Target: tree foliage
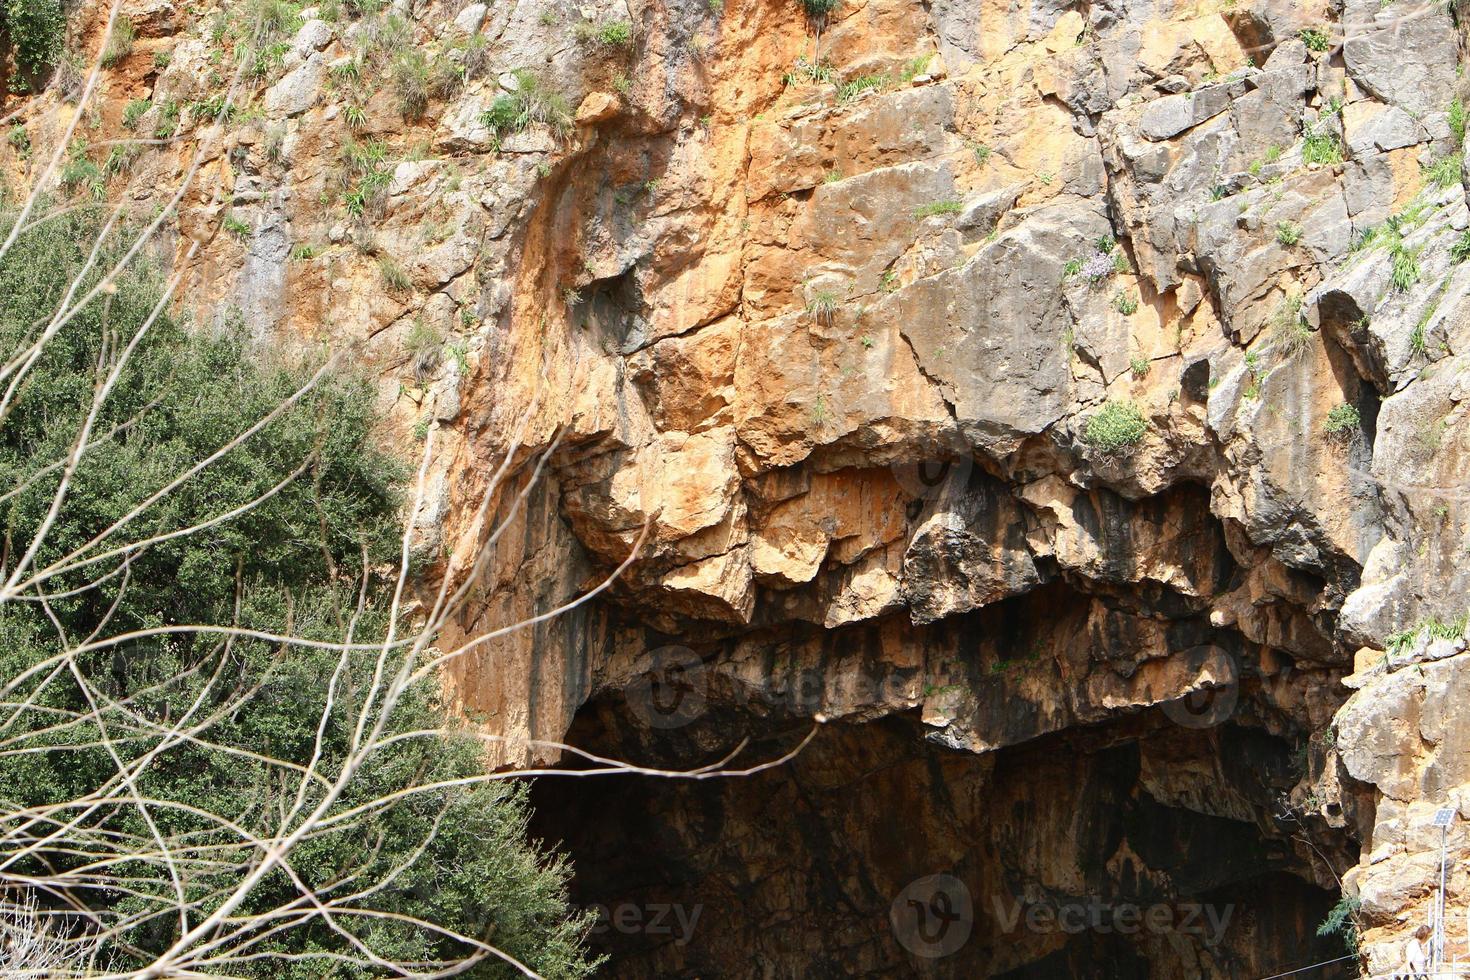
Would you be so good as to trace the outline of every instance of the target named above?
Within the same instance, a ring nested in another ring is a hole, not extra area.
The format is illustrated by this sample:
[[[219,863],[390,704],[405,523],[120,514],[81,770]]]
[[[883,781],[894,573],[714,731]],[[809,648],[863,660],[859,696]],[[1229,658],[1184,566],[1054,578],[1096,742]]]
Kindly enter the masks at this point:
[[[64,50],[66,26],[66,14],[61,0],[0,0],[0,55],[8,46],[13,59],[23,78],[43,74],[55,64]]]
[[[388,631],[391,575],[398,549],[401,468],[372,446],[373,417],[365,383],[344,376],[319,385],[295,401],[310,368],[261,358],[239,325],[196,331],[164,315],[140,336],[94,421],[94,444],[74,473],[64,507],[35,556],[38,570],[72,553],[104,556],[42,582],[26,600],[0,604],[0,730],[0,879],[70,870],[79,887],[44,896],[57,909],[66,901],[123,925],[99,953],[116,969],[149,962],[185,931],[174,898],[182,890],[198,919],[238,885],[252,841],[278,834],[286,814],[324,798],[322,784],[291,767],[330,778],[348,751],[374,665],[326,645],[377,642]],[[234,976],[306,978],[391,975],[360,955],[363,947],[387,962],[431,962],[467,954],[453,934],[491,943],[548,977],[580,977],[592,972],[581,943],[587,922],[567,909],[565,864],[526,840],[527,802],[519,783],[471,782],[381,802],[402,790],[481,775],[479,743],[434,733],[450,726],[432,674],[390,710],[386,747],[377,750],[314,832],[253,890],[235,918],[302,904],[305,892],[344,908],[274,932],[264,926],[226,972]],[[46,343],[0,420],[0,507],[6,574],[44,527],[74,442],[100,384],[159,303],[163,281],[156,267],[138,260]],[[97,223],[74,214],[39,221],[0,260],[0,356],[9,361],[34,342],[64,303],[72,277],[85,268]],[[218,633],[158,631],[193,623],[220,624],[320,641],[320,648]],[[119,841],[137,842],[140,858],[89,878],[78,870]],[[195,477],[177,478],[285,404],[285,411]],[[161,735],[182,718],[210,720],[200,737],[171,743]],[[106,246],[76,295],[84,296],[118,255]],[[520,972],[487,958],[462,976],[510,976]],[[82,824],[43,848],[25,846],[76,816]],[[158,836],[175,843],[171,861],[145,855]],[[69,648],[71,672],[34,669]],[[156,751],[129,788],[118,774]],[[122,800],[127,788],[155,802],[146,810]],[[109,531],[134,512],[117,548]],[[146,634],[89,648],[88,639]],[[74,801],[105,799],[87,812]],[[445,927],[426,931],[408,918]]]

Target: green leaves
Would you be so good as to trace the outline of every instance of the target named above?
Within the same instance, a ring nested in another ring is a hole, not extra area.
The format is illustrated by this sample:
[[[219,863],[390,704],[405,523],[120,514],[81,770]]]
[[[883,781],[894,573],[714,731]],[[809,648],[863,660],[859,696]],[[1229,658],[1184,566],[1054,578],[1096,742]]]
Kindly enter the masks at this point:
[[[65,46],[66,17],[61,0],[0,0],[0,26],[13,49],[15,64],[27,75],[40,75],[50,69],[60,58]]]
[[[369,385],[351,377],[329,378],[198,475],[185,480],[109,539],[109,548],[192,527],[191,532],[48,582],[49,614],[36,603],[0,603],[0,678],[14,680],[73,640],[188,623],[236,625],[323,642],[352,641],[373,644],[387,634],[390,585],[381,570],[397,565],[401,466],[374,449]],[[161,743],[161,733],[192,710],[212,721],[196,741],[172,741],[137,777],[161,831],[175,840],[186,893],[207,907],[239,882],[253,850],[203,810],[268,838],[296,798],[299,768],[312,762],[329,783],[342,769],[373,676],[373,655],[237,638],[225,645],[217,634],[182,633],[129,640],[76,656],[78,671],[103,696],[105,725],[125,759],[139,759]],[[424,919],[464,935],[486,937],[545,976],[576,980],[592,972],[580,940],[587,924],[567,908],[565,867],[527,842],[525,788],[484,781],[480,742],[438,734],[395,741],[372,752],[329,813],[339,814],[398,791],[441,781],[470,780],[464,787],[423,792],[314,832],[290,857],[292,871],[327,896],[344,876],[368,891],[358,906]],[[215,328],[192,330],[164,316],[141,339],[96,420],[98,439],[75,474],[65,505],[37,555],[40,567],[87,543],[294,396],[315,365],[261,359],[239,315]],[[49,341],[0,426],[0,490],[0,519],[12,556],[25,552],[46,516],[66,457],[103,374],[162,296],[158,270],[136,262]],[[36,674],[8,696],[8,752],[0,761],[0,813],[83,798],[117,777],[86,693],[67,672]],[[99,231],[98,223],[73,210],[39,220],[0,261],[0,347],[7,359],[34,342],[38,325],[50,322]],[[126,861],[126,886],[87,893],[103,912],[142,917],[108,953],[121,965],[147,961],[176,938],[176,920],[148,917],[172,900],[171,876],[158,861]],[[466,956],[469,948],[408,922],[344,915],[343,926],[385,958],[419,961]],[[455,729],[432,674],[409,688],[384,721],[386,734]],[[353,950],[343,936],[316,919],[261,938],[258,951],[297,954]],[[309,959],[242,961],[231,975],[266,978],[367,977],[366,969]],[[97,810],[86,829],[111,841],[150,841],[151,830],[133,806]],[[241,914],[287,907],[300,895],[294,882],[278,871],[251,891]],[[85,862],[85,834],[14,868],[52,873]],[[85,297],[131,241],[115,235],[77,293]],[[462,976],[506,977],[498,962],[486,961]],[[219,523],[208,523],[278,488],[259,507]],[[308,780],[303,792],[308,809],[323,799],[321,783]]]

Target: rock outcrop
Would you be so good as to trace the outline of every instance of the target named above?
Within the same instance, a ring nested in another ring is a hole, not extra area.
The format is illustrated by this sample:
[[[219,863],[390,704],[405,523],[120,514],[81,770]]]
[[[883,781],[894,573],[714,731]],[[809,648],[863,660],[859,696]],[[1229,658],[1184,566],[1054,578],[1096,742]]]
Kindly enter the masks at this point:
[[[602,0],[581,8],[402,0],[369,17],[347,2],[312,6],[250,65],[237,63],[232,5],[125,0],[138,40],[102,77],[103,101],[75,155],[154,135],[89,189],[150,214],[189,175],[165,251],[197,323],[242,315],[264,345],[339,346],[375,379],[405,456],[432,430],[437,447],[416,525],[429,579],[463,574],[487,544],[473,520],[492,474],[508,452],[519,470],[493,501],[510,522],[445,647],[575,598],[631,559],[610,589],[565,617],[481,645],[449,666],[446,683],[471,720],[511,739],[491,760],[505,766],[558,757],[516,739],[563,739],[684,767],[729,750],[734,731],[783,747],[815,720],[822,732],[786,777],[583,795],[543,787],[546,833],[568,841],[589,901],[696,902],[720,909],[719,925],[686,945],[609,933],[623,975],[1080,975],[1101,959],[1128,976],[1261,976],[1335,955],[1314,932],[1340,893],[1361,935],[1364,974],[1396,969],[1435,904],[1440,836],[1425,821],[1444,805],[1470,819],[1470,744],[1454,710],[1467,688],[1465,652],[1470,258],[1458,10],[1412,0],[1018,3],[849,0],[814,22],[796,0]],[[1090,902],[1230,906],[1238,917],[1217,943],[1181,931],[1007,930],[1000,905],[1066,907]],[[962,949],[916,958],[886,918],[907,881],[942,870],[973,896],[974,935]],[[0,172],[17,188],[37,180],[74,112],[55,90],[14,108],[25,136],[0,149]],[[700,709],[659,719],[640,698],[677,661]],[[1463,944],[1470,875],[1448,876],[1453,942]],[[1463,818],[1447,834],[1452,867],[1470,854]],[[97,39],[96,0],[74,22],[78,39]]]

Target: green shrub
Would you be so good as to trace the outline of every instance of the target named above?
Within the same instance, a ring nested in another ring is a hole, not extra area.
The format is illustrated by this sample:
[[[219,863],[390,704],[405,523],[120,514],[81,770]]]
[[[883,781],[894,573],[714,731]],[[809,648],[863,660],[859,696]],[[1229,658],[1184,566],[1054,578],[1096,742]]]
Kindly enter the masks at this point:
[[[164,140],[173,138],[177,132],[180,120],[181,108],[177,100],[168,100],[161,106],[154,133],[155,139]]]
[[[1466,110],[1463,101],[1457,97],[1449,104],[1447,112],[1447,119],[1455,145],[1462,148],[1465,141],[1467,122]]]
[[[857,77],[849,81],[839,84],[837,90],[837,98],[839,103],[848,103],[868,91],[875,91],[885,89],[891,85],[891,78],[885,74],[870,74]]]
[[[241,839],[203,814],[225,814],[256,839],[272,838],[296,791],[299,769],[314,761],[324,775],[337,772],[372,673],[372,657],[339,658],[338,651],[184,632],[157,634],[167,624],[220,623],[340,643],[349,617],[358,643],[378,643],[387,634],[392,582],[377,571],[397,564],[401,468],[374,448],[370,385],[332,377],[171,494],[113,543],[139,543],[118,575],[97,576],[107,566],[83,568],[48,583],[52,602],[0,604],[0,677],[17,683],[6,717],[7,759],[0,772],[4,808],[54,806],[109,786],[119,765],[100,744],[83,689],[69,676],[21,678],[58,654],[58,635],[114,637],[116,645],[74,655],[75,672],[100,693],[98,717],[122,722],[119,745],[131,760],[160,747],[141,787],[174,847],[191,893],[210,900],[240,884],[242,867],[226,858]],[[37,558],[41,566],[88,542],[282,403],[305,380],[307,368],[256,363],[242,324],[194,335],[164,314],[122,363],[117,340],[132,337],[163,295],[159,271],[134,263],[104,297],[83,303],[16,387],[0,432],[0,470],[8,490],[0,515],[13,554],[25,553],[51,510],[65,460],[97,388],[96,364],[117,364],[119,373],[93,430],[100,439],[83,460]],[[465,935],[485,936],[544,976],[575,980],[592,972],[580,939],[588,923],[567,909],[565,866],[527,842],[525,789],[484,783],[424,792],[406,802],[323,829],[293,852],[292,868],[303,884],[328,898],[344,876],[375,918],[337,916],[338,930],[316,918],[259,937],[258,958],[231,963],[229,974],[254,979],[348,976],[328,956],[357,956],[356,941],[389,958],[413,961],[466,956],[468,947],[393,918],[414,915]],[[0,349],[9,361],[53,315],[73,273],[82,269],[98,226],[64,212],[23,232],[0,261]],[[124,924],[102,953],[109,970],[132,973],[173,943],[177,933],[153,911],[172,902],[173,884],[157,858],[95,869],[95,886],[71,897]],[[480,748],[468,740],[414,736],[371,755],[333,813],[395,791],[483,775]],[[79,834],[62,834],[9,866],[12,876],[82,870],[97,842],[133,840],[152,851],[150,828],[132,806],[106,806],[78,816]],[[449,721],[435,677],[411,687],[386,721],[385,736],[444,728]],[[300,897],[292,878],[277,873],[259,880],[240,911],[249,914],[287,908]],[[202,736],[167,741],[161,736],[195,704],[212,725]],[[87,295],[120,255],[110,247],[87,275],[79,295]],[[503,978],[500,965],[478,964],[460,977]],[[210,524],[278,486],[258,507]],[[300,780],[309,807],[321,799],[318,785]]]
[[[124,173],[130,170],[133,164],[141,154],[143,149],[138,143],[130,141],[113,145],[110,149],[103,167],[104,174],[108,177]]]
[[[294,32],[301,24],[300,7],[289,0],[244,0],[236,12],[246,36],[253,44],[260,46],[287,33]]]
[[[1337,137],[1329,133],[1318,132],[1310,128],[1304,137],[1302,152],[1303,164],[1334,164],[1342,162],[1343,158],[1342,146]]]
[[[1289,247],[1294,246],[1300,242],[1302,234],[1301,226],[1291,221],[1284,220],[1278,222],[1275,229],[1276,241],[1281,245]]]
[[[1147,357],[1137,356],[1130,360],[1130,372],[1137,381],[1147,377],[1151,369],[1151,362]]]
[[[1340,440],[1349,438],[1361,428],[1361,418],[1359,410],[1354,406],[1348,403],[1341,403],[1330,410],[1324,423],[1324,431],[1327,436]]]
[[[412,121],[422,118],[429,104],[431,72],[427,57],[421,49],[413,47],[399,53],[393,60],[390,78],[399,110],[404,119]]]
[[[222,228],[229,233],[241,238],[249,238],[252,234],[251,225],[231,213],[227,213],[222,220]]]
[[[1136,312],[1139,306],[1139,301],[1136,295],[1119,290],[1113,297],[1113,306],[1121,315],[1130,316]]]
[[[839,4],[841,0],[801,0],[804,11],[807,17],[815,21],[822,21],[835,10]]]
[[[615,20],[603,23],[596,33],[596,41],[604,46],[625,47],[632,43],[632,26],[630,22],[622,20]]]
[[[1423,178],[1431,185],[1440,189],[1444,189],[1459,184],[1462,178],[1462,162],[1458,155],[1452,155],[1440,159],[1423,169]]]
[[[1299,36],[1309,50],[1315,53],[1324,53],[1328,51],[1331,45],[1329,34],[1324,29],[1316,28],[1306,28],[1299,31]]]
[[[1109,401],[1097,410],[1087,421],[1084,432],[1084,439],[1089,446],[1107,455],[1123,454],[1143,440],[1148,428],[1148,423],[1137,406],[1131,402],[1121,401]]]
[[[129,130],[136,130],[138,123],[143,115],[153,107],[150,100],[139,100],[135,99],[128,102],[124,110],[121,121],[123,127]]]
[[[1463,263],[1470,255],[1470,228],[1461,233],[1451,246],[1450,253],[1452,261],[1457,264]]]
[[[6,142],[22,159],[29,159],[32,146],[28,131],[23,123],[15,123],[8,129]]]
[[[1411,250],[1400,241],[1396,241],[1391,247],[1391,284],[1395,291],[1406,292],[1419,281],[1421,273],[1417,260],[1417,250]]]
[[[136,40],[136,30],[130,18],[120,15],[114,21],[112,30],[102,56],[102,67],[112,68],[131,54]]]
[[[21,92],[29,90],[28,79],[38,78],[57,63],[65,47],[66,15],[61,0],[0,0],[0,34],[11,49],[15,65],[21,74],[12,80],[12,88]]]
[[[68,194],[84,194],[98,200],[102,199],[105,193],[105,176],[101,168],[87,156],[84,147],[79,150],[74,149],[68,160],[63,167],[59,176],[59,184]]]
[[[564,96],[547,88],[537,75],[525,68],[514,72],[518,87],[517,91],[499,96],[488,110],[481,115],[480,122],[497,137],[522,131],[533,124],[545,124],[557,134],[563,136],[570,132],[572,125],[572,110]]]

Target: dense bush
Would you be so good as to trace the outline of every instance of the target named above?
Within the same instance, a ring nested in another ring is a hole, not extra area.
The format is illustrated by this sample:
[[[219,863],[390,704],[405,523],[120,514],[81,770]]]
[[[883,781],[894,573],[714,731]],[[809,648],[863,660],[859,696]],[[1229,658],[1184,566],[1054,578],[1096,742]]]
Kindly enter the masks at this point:
[[[1147,431],[1147,422],[1136,405],[1129,402],[1108,401],[1087,420],[1084,433],[1085,441],[1094,448],[1106,454],[1116,454],[1124,452],[1142,440]]]
[[[61,0],[0,0],[0,38],[9,50],[19,74],[11,86],[24,92],[28,82],[47,71],[59,60],[64,48],[66,24],[66,17]]]
[[[310,393],[196,478],[186,480],[110,540],[125,551],[44,585],[50,602],[0,602],[0,687],[80,639],[192,623],[233,624],[325,641],[372,643],[388,628],[385,569],[397,561],[400,468],[371,446],[372,415],[365,384],[341,377]],[[226,705],[202,742],[175,742],[141,773],[138,790],[167,804],[151,809],[164,834],[193,834],[180,859],[186,893],[205,910],[241,879],[241,868],[200,859],[232,841],[219,825],[186,807],[226,816],[256,837],[271,836],[299,788],[291,770],[260,756],[302,766],[318,751],[324,773],[346,752],[372,661],[340,667],[337,651],[177,632],[128,640],[77,655],[78,673],[105,697],[163,728],[193,709],[201,718]],[[424,794],[315,833],[291,853],[291,871],[328,898],[374,885],[358,907],[420,918],[497,945],[548,977],[581,978],[592,971],[581,946],[586,923],[568,913],[564,865],[526,842],[526,794],[509,783],[482,783]],[[86,455],[34,565],[41,568],[96,536],[279,405],[306,377],[303,367],[257,360],[239,327],[199,333],[164,316],[142,338],[103,405],[93,432],[102,437]],[[161,296],[157,271],[137,261],[112,292],[102,292],[48,343],[0,422],[0,518],[10,558],[27,550],[46,518],[79,423],[93,400],[100,366],[109,367]],[[0,760],[0,832],[15,833],[15,809],[76,799],[115,782],[119,764],[97,742],[105,729],[85,712],[92,694],[73,679],[36,675],[6,696],[7,736]],[[29,345],[63,302],[70,276],[83,266],[96,226],[75,214],[37,224],[0,261],[0,350],[7,361]],[[159,862],[139,862],[102,887],[73,896],[108,915],[139,915],[120,942],[105,951],[118,965],[144,963],[179,937],[178,918],[156,913],[175,887]],[[433,736],[403,740],[377,752],[331,813],[406,787],[480,774],[479,743]],[[253,952],[286,952],[306,958],[233,962],[232,976],[300,978],[382,975],[325,958],[352,951],[349,941],[318,918],[260,939]],[[388,960],[422,961],[466,955],[463,945],[404,922],[343,914],[336,923]],[[8,868],[10,875],[77,866],[101,835],[148,837],[152,830],[132,806],[106,806],[87,820],[88,837],[66,838]],[[389,716],[389,733],[445,727],[446,715],[431,676]],[[299,892],[279,869],[259,884],[237,914],[288,907]],[[135,759],[159,741],[137,726],[109,731],[125,759]],[[280,484],[282,488],[256,509],[176,538],[158,538],[241,507]],[[520,974],[491,959],[460,975],[485,978]],[[332,684],[336,700],[318,729]],[[309,806],[322,789],[305,781]]]

